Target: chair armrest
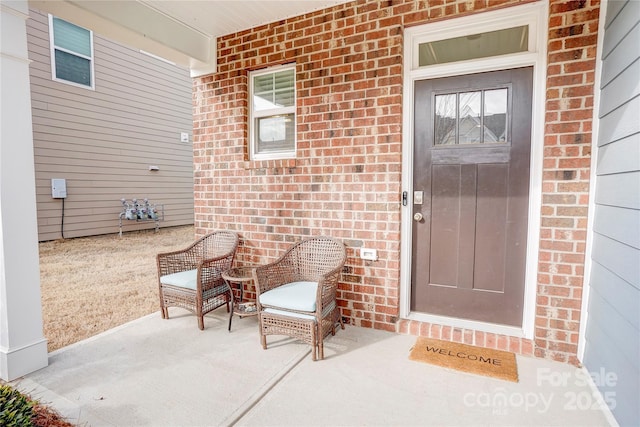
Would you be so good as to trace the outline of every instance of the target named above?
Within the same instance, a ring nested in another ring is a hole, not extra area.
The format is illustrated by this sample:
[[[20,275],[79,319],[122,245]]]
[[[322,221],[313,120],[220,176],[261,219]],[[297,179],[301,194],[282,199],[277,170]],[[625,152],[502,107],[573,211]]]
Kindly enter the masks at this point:
[[[210,259],[215,259],[211,256],[212,242],[216,242],[217,237],[227,235],[220,242],[228,245],[229,252],[225,254],[216,256],[216,258],[222,258],[231,255],[233,260],[238,242],[237,234],[229,232],[219,231],[204,236],[194,242],[189,246],[183,249],[165,253],[161,253],[157,255],[157,261],[159,277],[165,275],[188,270],[196,269],[209,253]],[[228,240],[230,235],[235,238],[235,242]]]
[[[325,307],[336,301],[337,288],[342,271],[343,265],[340,266],[327,273],[323,274],[318,282],[318,286],[316,300],[316,311],[321,314]]]
[[[188,248],[171,252],[157,254],[157,264],[159,277],[166,275],[189,270],[196,269],[201,261],[201,257],[193,245]]]
[[[233,261],[235,254],[235,249],[233,252],[217,257],[204,260],[199,263],[197,267],[198,269],[198,278],[197,284],[198,288],[204,291],[219,286],[223,283],[222,273],[232,268]]]

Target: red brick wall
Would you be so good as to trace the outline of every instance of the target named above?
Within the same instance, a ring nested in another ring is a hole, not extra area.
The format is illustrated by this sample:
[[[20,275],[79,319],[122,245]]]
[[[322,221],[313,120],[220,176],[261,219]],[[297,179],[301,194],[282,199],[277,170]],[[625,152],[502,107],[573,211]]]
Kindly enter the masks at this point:
[[[545,128],[543,188],[535,340],[535,355],[577,363],[576,357],[581,308],[587,226],[587,208],[589,196],[594,84],[599,8],[599,1],[552,1],[550,7]]]
[[[194,80],[195,225],[199,235],[213,229],[226,228],[238,231],[244,241],[238,257],[239,263],[261,263],[274,259],[300,237],[328,233],[346,242],[349,256],[338,295],[343,315],[357,326],[434,336],[532,354],[534,345],[529,341],[434,325],[399,320],[402,129],[403,27],[524,3],[516,0],[434,1],[425,2],[403,1],[358,1],[220,38],[218,42],[218,73]],[[551,5],[549,67],[542,231],[535,354],[566,360],[575,354],[575,316],[579,314],[587,203],[593,64],[598,4],[576,1]],[[297,63],[297,156],[295,160],[249,161],[247,153],[248,71],[291,62]],[[366,263],[357,257],[358,247],[377,248],[380,260]]]

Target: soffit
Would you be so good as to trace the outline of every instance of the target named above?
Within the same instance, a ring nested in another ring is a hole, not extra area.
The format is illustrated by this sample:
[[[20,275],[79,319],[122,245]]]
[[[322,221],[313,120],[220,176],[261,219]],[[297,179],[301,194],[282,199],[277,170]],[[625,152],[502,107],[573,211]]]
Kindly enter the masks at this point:
[[[208,1],[188,0],[29,0],[30,6],[92,30],[96,33],[132,47],[149,52],[189,68],[194,76],[215,72],[216,60],[216,41],[218,37],[322,9],[346,2],[347,0],[223,0]]]
[[[300,15],[336,5],[346,1],[314,0],[256,0],[250,1],[226,0],[206,1],[178,0],[174,1],[158,0],[146,0],[141,2],[176,19],[201,32],[216,37],[233,33],[269,23]]]

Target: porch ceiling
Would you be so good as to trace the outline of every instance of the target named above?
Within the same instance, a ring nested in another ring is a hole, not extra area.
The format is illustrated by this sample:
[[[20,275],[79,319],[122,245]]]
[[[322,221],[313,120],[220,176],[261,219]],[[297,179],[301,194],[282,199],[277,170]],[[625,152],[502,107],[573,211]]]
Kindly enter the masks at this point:
[[[228,34],[340,4],[350,0],[218,0],[214,1],[182,0],[29,0],[30,6],[69,21],[127,45],[149,52],[191,69],[192,76],[207,74],[216,71],[216,37]]]

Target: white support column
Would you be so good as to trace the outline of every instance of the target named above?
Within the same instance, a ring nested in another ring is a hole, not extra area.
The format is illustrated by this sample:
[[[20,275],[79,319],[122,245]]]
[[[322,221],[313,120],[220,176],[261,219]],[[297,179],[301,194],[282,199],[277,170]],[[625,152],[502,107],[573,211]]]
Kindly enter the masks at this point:
[[[0,0],[0,379],[11,380],[47,366],[48,360],[46,341],[43,334],[42,309],[40,291],[35,185],[34,161],[26,22],[28,18],[28,4],[26,0],[11,1]]]

